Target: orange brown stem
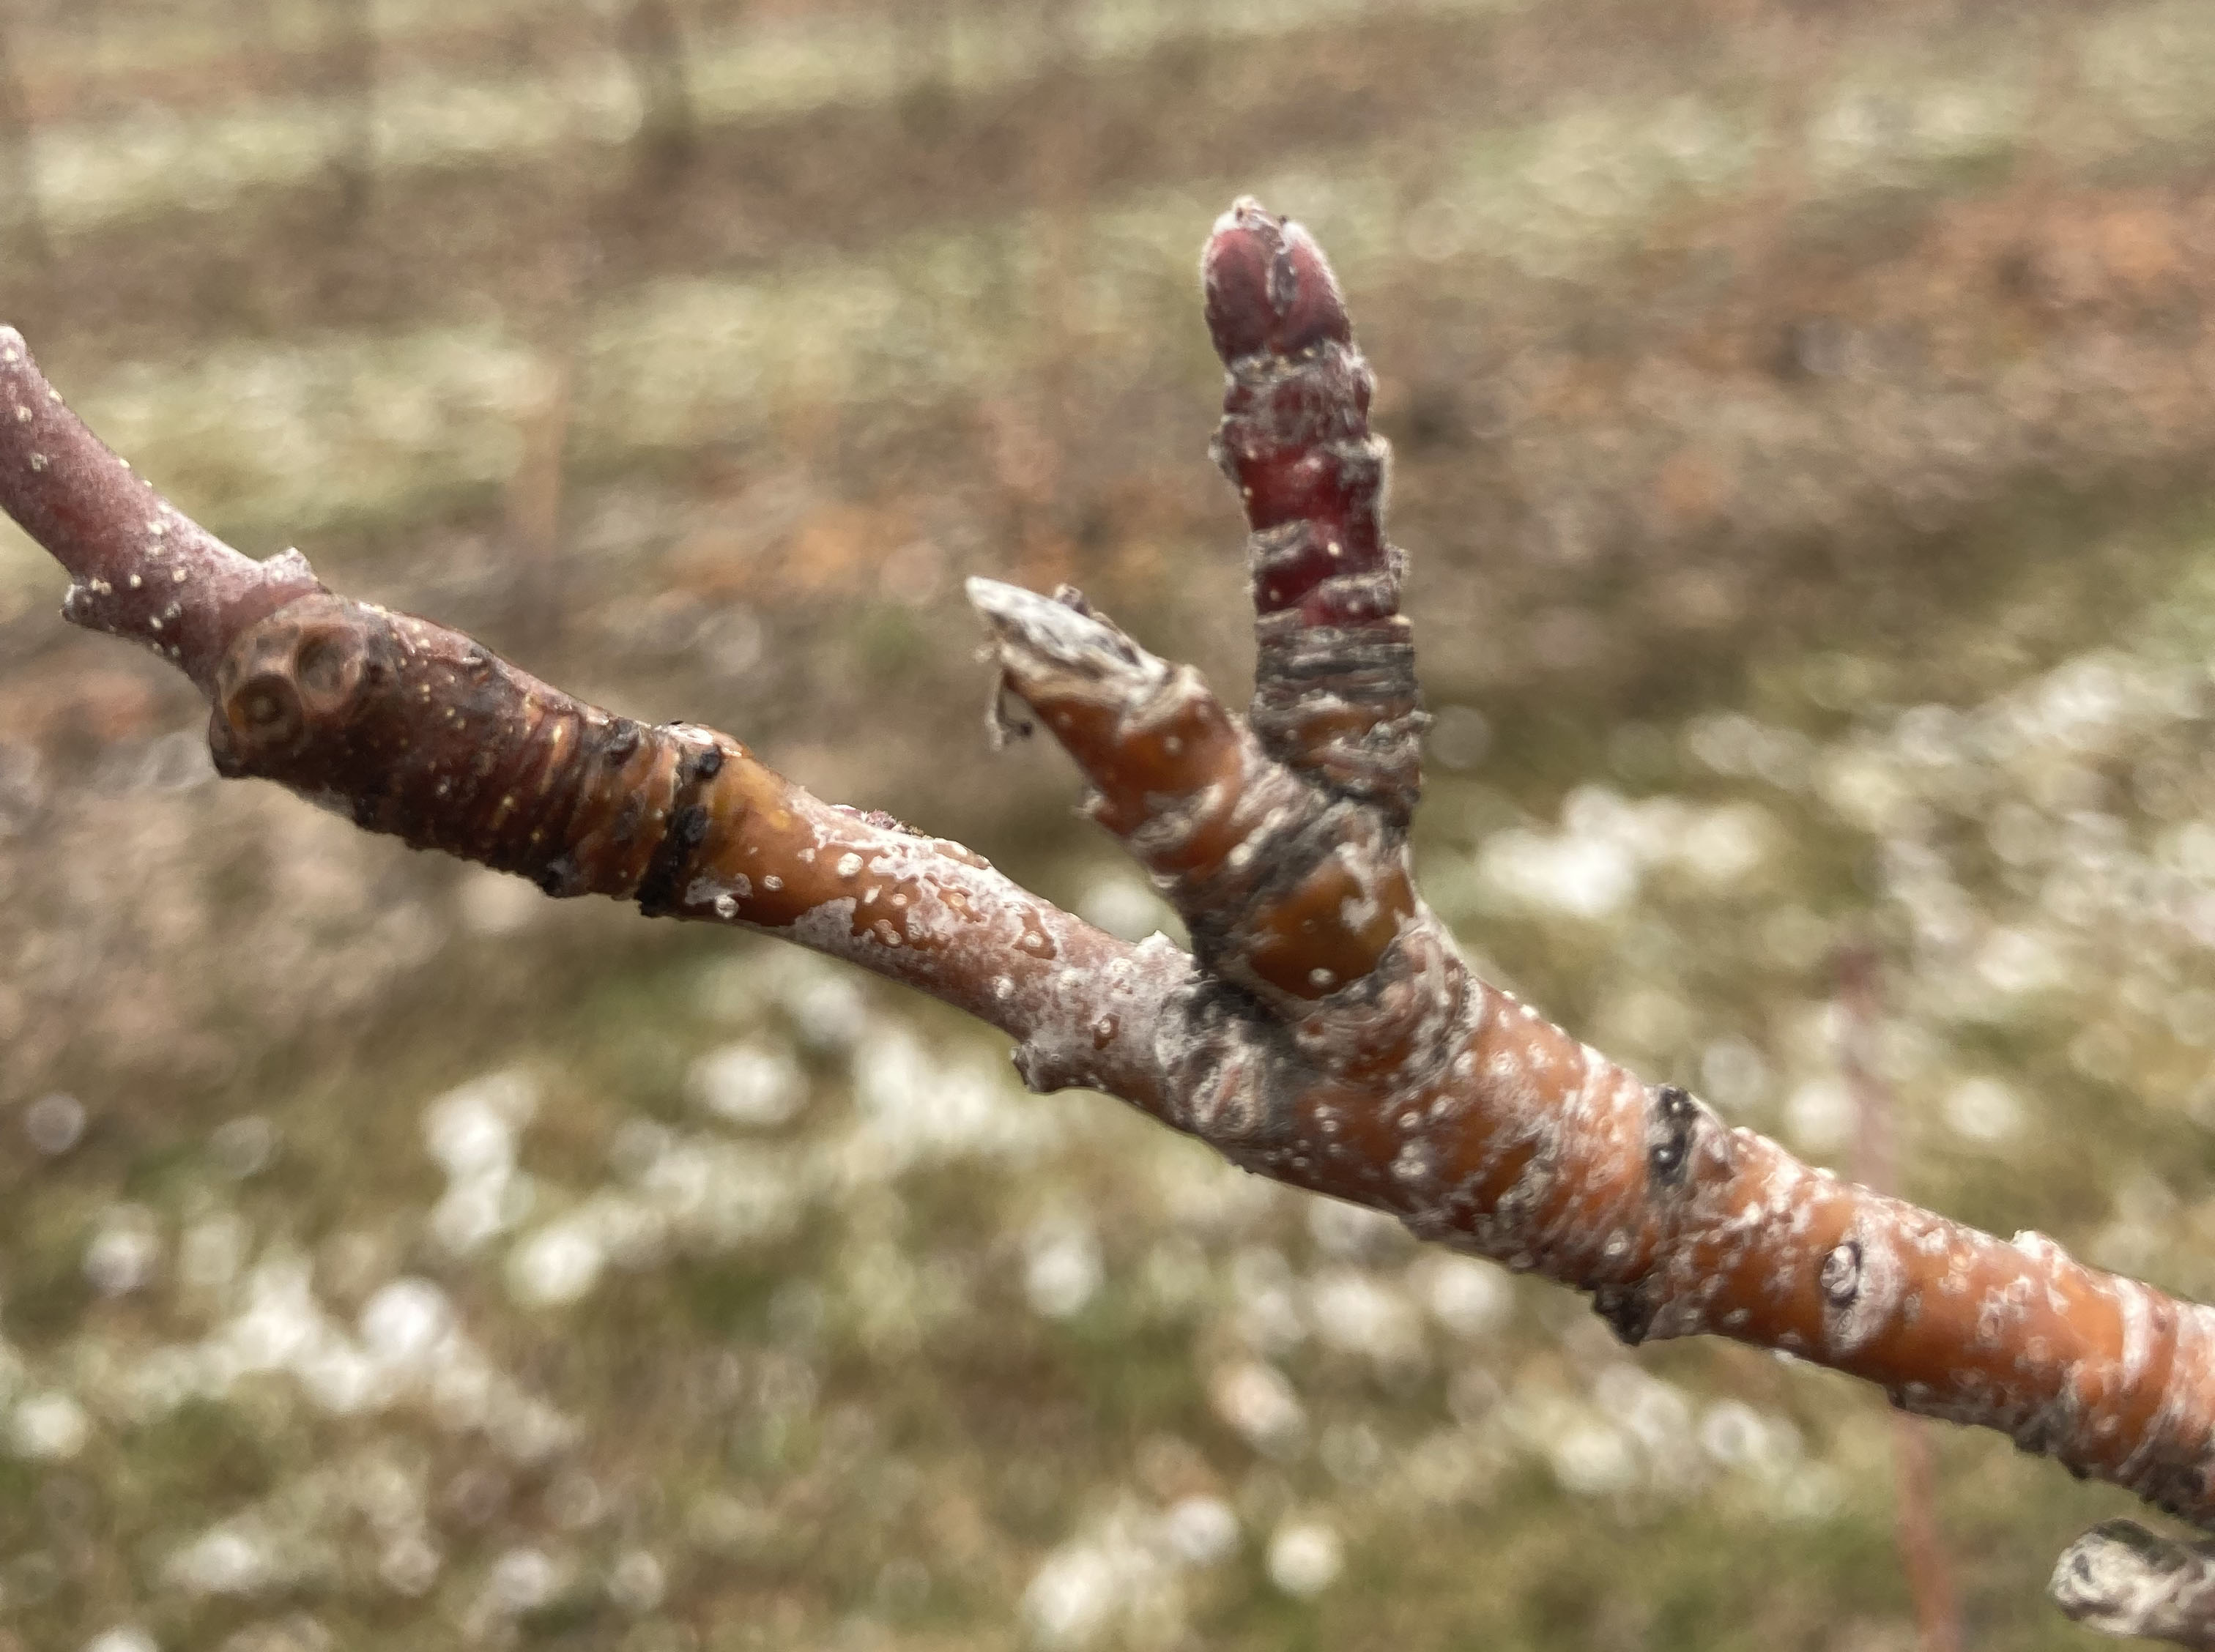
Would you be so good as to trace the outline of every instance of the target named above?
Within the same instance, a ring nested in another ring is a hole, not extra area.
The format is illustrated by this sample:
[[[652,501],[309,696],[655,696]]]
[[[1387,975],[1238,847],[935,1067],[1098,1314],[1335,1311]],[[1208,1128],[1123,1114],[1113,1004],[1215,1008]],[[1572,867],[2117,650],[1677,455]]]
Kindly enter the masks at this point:
[[[574,700],[449,628],[320,591],[293,602],[242,632],[218,669],[210,742],[224,775],[268,779],[347,811],[360,827],[529,878],[555,897],[596,894],[636,900],[645,914],[727,922],[786,937],[928,991],[1015,1036],[1027,1074],[1042,1087],[1094,1083],[1157,1108],[1160,1084],[1150,1032],[1162,1000],[1185,975],[1184,960],[1168,947],[1132,948],[1022,890],[961,846],[912,833],[888,817],[826,805],[762,764],[739,742],[692,725],[642,725]]]
[[[1026,701],[1081,765],[1094,789],[1087,811],[1124,843],[1187,922],[1202,966],[1288,1007],[1311,1004],[1374,969],[1417,907],[1403,848],[1378,828],[1368,807],[1320,790],[1265,752],[1251,731],[1226,711],[1194,671],[1156,659],[1069,592],[1052,601],[996,581],[972,579],[968,594],[993,636],[1006,685]]]

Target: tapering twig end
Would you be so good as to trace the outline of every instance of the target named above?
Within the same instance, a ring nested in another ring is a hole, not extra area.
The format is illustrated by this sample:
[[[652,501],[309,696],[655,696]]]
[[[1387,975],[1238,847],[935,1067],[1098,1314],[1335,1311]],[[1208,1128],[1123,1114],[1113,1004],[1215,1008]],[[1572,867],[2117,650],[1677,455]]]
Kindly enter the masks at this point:
[[[1141,648],[1120,629],[1091,610],[1078,593],[1068,590],[1050,598],[1022,587],[974,576],[966,582],[966,595],[990,633],[1003,671],[1028,700],[1051,678],[1066,692],[1088,687],[1111,692],[1119,701],[1158,682],[1168,669],[1162,661]]]
[[[1353,337],[1350,320],[1334,272],[1318,244],[1301,224],[1271,213],[1252,197],[1242,197],[1217,220],[1202,254],[1201,266],[1206,320],[1217,352],[1226,364],[1261,352],[1292,358],[1327,340],[1349,345]]]

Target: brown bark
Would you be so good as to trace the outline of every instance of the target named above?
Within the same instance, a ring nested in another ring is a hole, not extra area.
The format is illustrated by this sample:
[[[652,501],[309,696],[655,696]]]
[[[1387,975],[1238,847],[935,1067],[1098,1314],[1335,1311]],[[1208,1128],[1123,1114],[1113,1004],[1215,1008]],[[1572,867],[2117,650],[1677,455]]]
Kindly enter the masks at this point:
[[[1034,1088],[1085,1084],[1125,1098],[1262,1174],[1396,1213],[1415,1233],[1579,1288],[1628,1343],[1714,1331],[1875,1381],[1904,1409],[1985,1427],[2215,1529],[2215,1312],[2082,1265],[2035,1233],[2003,1241],[1811,1168],[1672,1086],[1650,1086],[1471,973],[1412,884],[1403,835],[1417,789],[1418,706],[1396,551],[1383,533],[1384,450],[1365,422],[1371,380],[1323,256],[1304,232],[1242,201],[1218,224],[1203,263],[1208,321],[1230,376],[1217,452],[1246,500],[1262,660],[1252,720],[1231,716],[1193,672],[1159,662],[1082,603],[973,582],[1005,681],[1071,750],[1093,785],[1092,812],[1146,867],[1192,927],[1194,952],[1114,940],[1009,883],[969,850],[811,797],[724,736],[681,725],[648,728],[575,701],[448,629],[328,593],[295,553],[256,566],[169,508],[65,412],[12,332],[0,331],[0,501],[73,575],[68,618],[154,646],[209,694],[218,764],[347,810],[362,825],[535,878],[552,894],[635,897],[647,912],[733,923],[792,939],[917,987],[1006,1030]]]

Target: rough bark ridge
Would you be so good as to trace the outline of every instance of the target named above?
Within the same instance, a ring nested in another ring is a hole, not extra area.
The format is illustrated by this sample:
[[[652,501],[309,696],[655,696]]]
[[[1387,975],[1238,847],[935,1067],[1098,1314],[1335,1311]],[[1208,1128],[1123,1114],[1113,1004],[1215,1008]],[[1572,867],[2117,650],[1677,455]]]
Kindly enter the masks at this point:
[[[1713,1331],[1871,1380],[1908,1410],[1985,1427],[2215,1530],[2215,1312],[2082,1265],[2035,1233],[2003,1241],[1814,1170],[1672,1086],[1652,1087],[1472,974],[1412,884],[1404,834],[1418,790],[1419,710],[1408,622],[1397,612],[1402,560],[1384,535],[1384,447],[1366,424],[1371,382],[1328,264],[1306,233],[1242,200],[1216,225],[1202,261],[1207,319],[1229,377],[1216,453],[1247,507],[1261,662],[1251,718],[1230,713],[1193,672],[1153,658],[1070,590],[1048,598],[983,579],[970,586],[1004,678],[1083,768],[1092,816],[1126,845],[1191,926],[1194,951],[1115,940],[1008,882],[970,850],[809,796],[726,737],[685,725],[648,727],[580,703],[447,628],[329,593],[295,551],[255,564],[182,517],[71,416],[12,331],[0,328],[0,502],[72,575],[67,618],[154,647],[209,696],[212,748],[225,774],[272,779],[378,830],[533,878],[550,894],[632,897],[648,913],[727,922],[796,940],[919,988],[1005,1030],[1034,1089],[1089,1085],[1126,1098],[1261,1174],[1393,1212],[1418,1233],[1585,1290],[1627,1343]],[[2198,1551],[2118,1548],[2108,1538],[2065,1557],[2055,1589],[2065,1609],[2108,1628],[2187,1639],[2215,1616],[2178,1617],[2215,1588],[2179,1587]],[[2114,1557],[2156,1554],[2160,1588]]]

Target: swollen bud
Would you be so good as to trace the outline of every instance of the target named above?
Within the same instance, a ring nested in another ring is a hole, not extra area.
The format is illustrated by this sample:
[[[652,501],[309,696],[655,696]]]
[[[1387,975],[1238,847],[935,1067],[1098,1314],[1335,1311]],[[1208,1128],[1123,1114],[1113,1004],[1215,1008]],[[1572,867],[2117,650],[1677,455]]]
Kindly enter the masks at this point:
[[[1302,225],[1274,216],[1251,197],[1242,197],[1218,220],[1203,253],[1201,266],[1206,319],[1216,351],[1226,364],[1261,352],[1292,358],[1328,339],[1350,345],[1353,331],[1336,280],[1322,250]]]

